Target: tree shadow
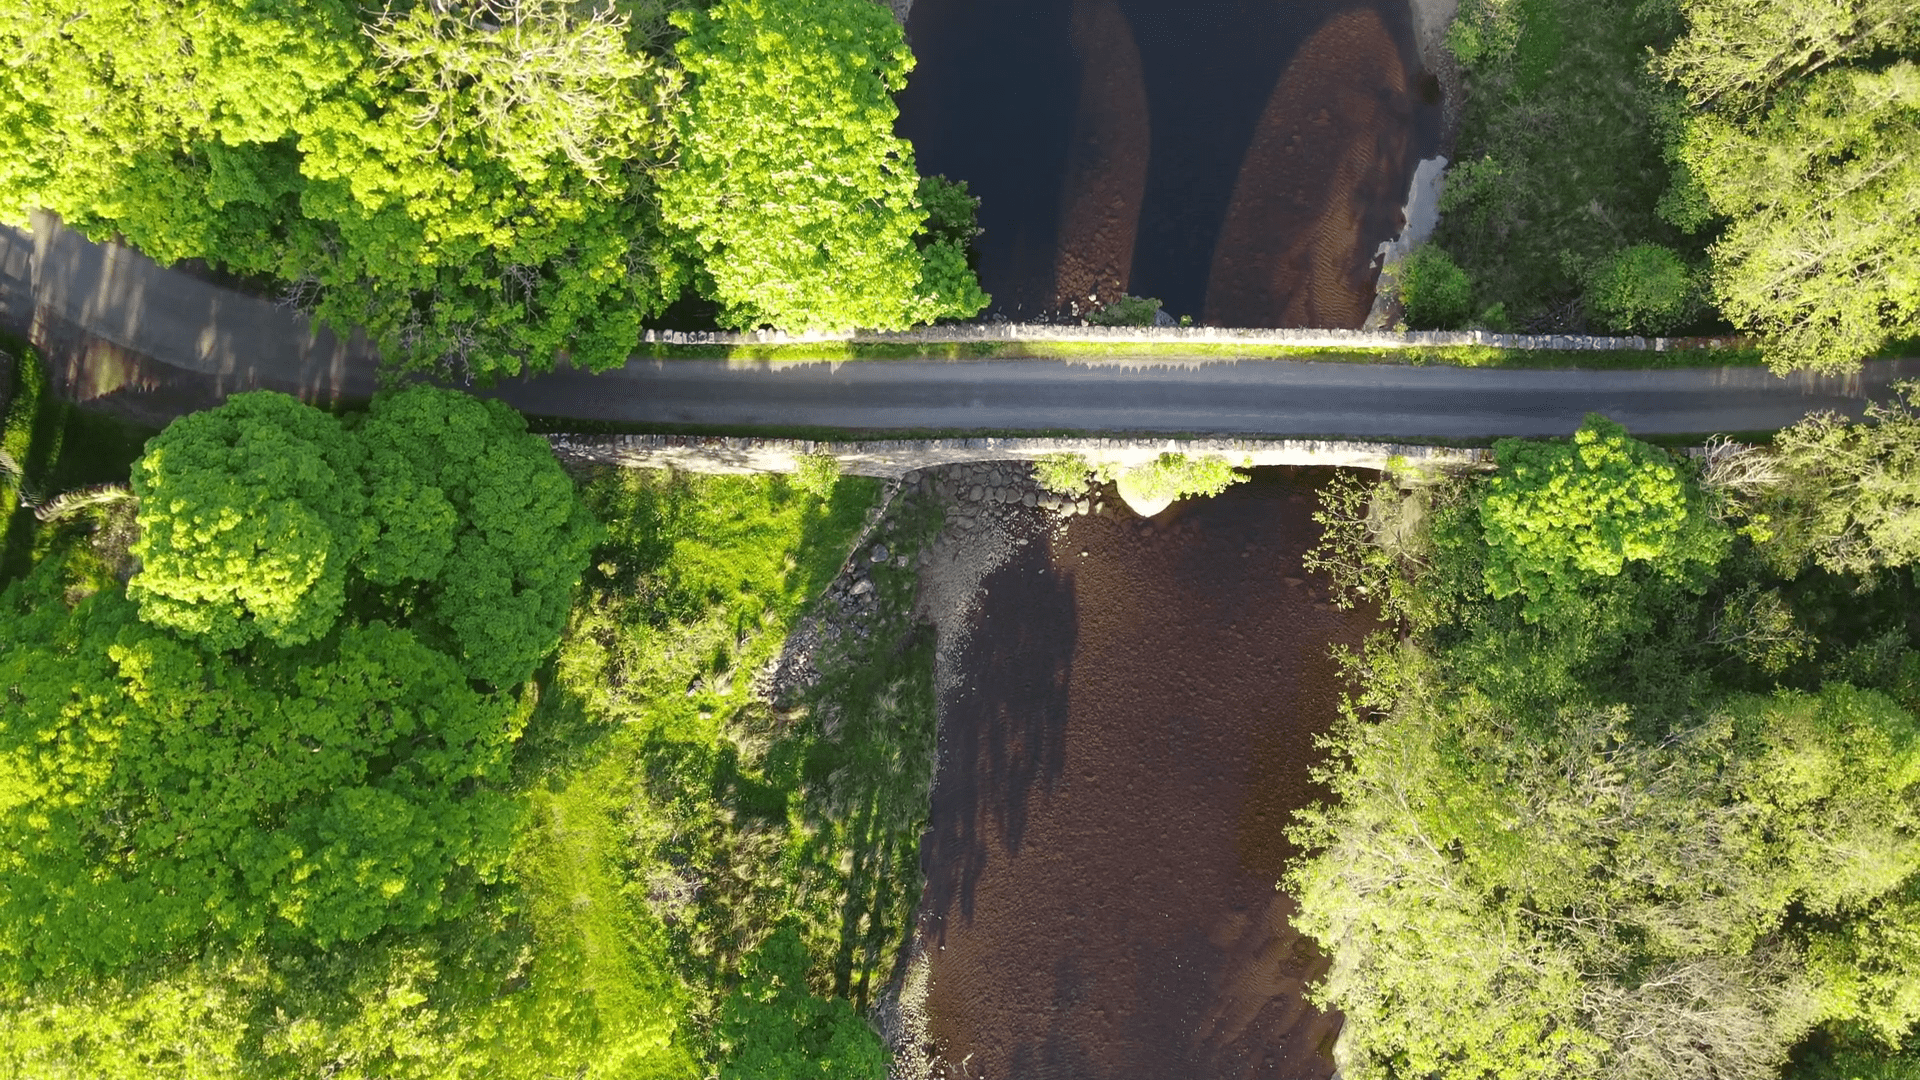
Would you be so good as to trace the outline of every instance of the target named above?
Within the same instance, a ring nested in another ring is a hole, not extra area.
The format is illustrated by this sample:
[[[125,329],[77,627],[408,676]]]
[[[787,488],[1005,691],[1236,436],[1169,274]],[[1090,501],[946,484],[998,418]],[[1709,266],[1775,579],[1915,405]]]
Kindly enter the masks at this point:
[[[961,683],[941,705],[941,763],[933,792],[931,826],[921,845],[921,864],[927,883],[922,909],[932,943],[944,942],[946,918],[957,909],[962,919],[973,917],[975,890],[991,853],[1020,854],[1028,824],[1030,799],[1058,784],[1065,765],[1070,673],[1079,628],[1073,580],[1052,570],[1047,544],[1027,544],[983,583],[973,629],[956,665]]]

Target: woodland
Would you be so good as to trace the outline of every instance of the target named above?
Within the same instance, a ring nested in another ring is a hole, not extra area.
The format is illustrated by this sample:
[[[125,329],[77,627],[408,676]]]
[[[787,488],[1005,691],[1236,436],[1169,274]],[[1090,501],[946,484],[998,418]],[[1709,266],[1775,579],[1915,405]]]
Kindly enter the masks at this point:
[[[1920,387],[1901,402],[1871,408],[1865,422],[1815,415],[1761,447],[1716,440],[1701,457],[1669,454],[1595,415],[1569,440],[1499,442],[1491,471],[1445,477],[1404,470],[1376,482],[1350,474],[1323,493],[1324,539],[1308,561],[1342,588],[1345,602],[1377,605],[1388,625],[1344,661],[1354,686],[1321,774],[1333,798],[1301,815],[1291,836],[1308,851],[1283,883],[1300,901],[1299,925],[1326,949],[1332,965],[1311,998],[1344,1013],[1343,1066],[1349,1077],[1815,1078],[1892,1080],[1920,1075],[1920,787],[1920,632],[1913,566],[1920,561]]]
[[[839,568],[879,491],[818,462],[794,477],[703,477],[635,470],[563,469],[546,442],[501,404],[418,384],[338,416],[273,392],[246,393],[119,446],[121,483],[52,492],[56,484],[115,472],[97,444],[74,462],[43,451],[16,459],[10,581],[0,601],[0,1066],[7,1075],[40,1078],[477,1077],[884,1078],[888,1054],[869,1020],[918,892],[917,838],[927,815],[933,733],[930,641],[904,615],[913,573],[889,564],[871,572],[886,613],[861,638],[816,653],[817,680],[777,695],[757,683]],[[61,444],[75,417],[46,394],[16,394],[8,428]],[[899,513],[881,539],[908,553],[938,522]]]
[[[1845,371],[1920,337],[1920,293],[1910,269],[1920,258],[1920,67],[1920,11],[1903,0],[1464,0],[1447,42],[1463,69],[1462,125],[1434,239],[1405,270],[1400,283],[1414,326],[1655,334],[1734,331],[1756,335],[1775,370]]]

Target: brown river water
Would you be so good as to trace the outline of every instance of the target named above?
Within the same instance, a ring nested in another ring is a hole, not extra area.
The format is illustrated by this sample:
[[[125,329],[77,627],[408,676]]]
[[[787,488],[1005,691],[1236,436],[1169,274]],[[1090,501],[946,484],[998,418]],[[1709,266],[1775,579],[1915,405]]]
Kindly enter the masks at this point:
[[[1274,887],[1291,852],[1283,834],[1292,812],[1320,794],[1310,778],[1315,738],[1334,721],[1341,686],[1329,646],[1358,643],[1373,623],[1365,613],[1336,611],[1299,562],[1318,535],[1310,516],[1327,469],[1264,469],[1218,498],[1180,503],[1147,522],[1122,509],[1071,519],[1063,535],[1030,543],[987,580],[957,688],[942,706],[942,753],[922,861],[928,880],[919,926],[931,961],[930,1029],[950,1076],[1006,1080],[1193,1080],[1264,1077],[1325,1080],[1339,1020],[1306,1004],[1301,990],[1324,966],[1317,950],[1290,927],[1291,900]]]
[[[1160,298],[1169,314],[1225,326],[1358,327],[1373,301],[1376,246],[1398,234],[1412,170],[1440,143],[1439,83],[1420,69],[1408,0],[914,0],[906,30],[919,63],[900,97],[899,133],[914,142],[919,170],[967,181],[981,203],[978,271],[996,312],[1017,319],[1085,310],[1126,293]]]

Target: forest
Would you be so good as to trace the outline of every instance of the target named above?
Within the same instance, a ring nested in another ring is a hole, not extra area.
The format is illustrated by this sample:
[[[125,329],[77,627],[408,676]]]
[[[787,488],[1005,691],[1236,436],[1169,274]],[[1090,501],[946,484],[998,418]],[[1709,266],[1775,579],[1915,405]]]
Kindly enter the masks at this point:
[[[1736,331],[1758,336],[1774,369],[1849,370],[1920,335],[1920,293],[1911,274],[1920,222],[1920,12],[1902,0],[1465,0],[1447,42],[1463,69],[1462,124],[1433,243],[1420,251],[1401,275],[1412,325],[1565,332],[1656,334]]]
[[[1920,1076],[1920,761],[1920,604],[1912,572],[1920,551],[1920,387],[1900,402],[1871,408],[1865,423],[1817,414],[1760,447],[1715,440],[1699,455],[1673,455],[1594,415],[1570,440],[1498,442],[1491,470],[1443,477],[1406,469],[1374,483],[1352,474],[1323,494],[1324,539],[1308,561],[1340,585],[1345,603],[1376,605],[1389,625],[1344,660],[1354,686],[1321,776],[1334,798],[1300,816],[1293,838],[1313,854],[1292,864],[1285,886],[1300,899],[1299,924],[1328,950],[1332,966],[1312,998],[1345,1014],[1343,1074],[1353,1077],[1771,1078],[1855,1080]]]
[[[644,322],[684,299],[707,303],[722,326],[884,330],[977,314],[987,302],[966,262],[973,204],[957,186],[916,173],[911,145],[893,135],[894,94],[914,64],[898,22],[870,0],[727,0],[701,4],[638,0],[407,0],[367,5],[338,0],[86,0],[35,0],[10,7],[0,39],[0,221],[25,225],[29,212],[48,209],[96,240],[118,237],[165,265],[193,259],[227,280],[267,292],[344,330],[363,326],[392,365],[472,378],[550,369],[559,355],[591,371],[624,364]]]

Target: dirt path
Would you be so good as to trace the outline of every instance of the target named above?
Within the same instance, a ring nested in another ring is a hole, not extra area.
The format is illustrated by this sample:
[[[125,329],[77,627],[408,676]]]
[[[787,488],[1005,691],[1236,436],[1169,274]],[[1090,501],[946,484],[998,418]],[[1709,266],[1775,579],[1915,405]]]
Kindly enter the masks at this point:
[[[922,861],[929,880],[921,926],[930,963],[929,1029],[942,1054],[934,1076],[1031,1080],[1190,1080],[1197,1077],[1326,1078],[1337,1021],[1304,1004],[1300,989],[1320,970],[1317,955],[1286,923],[1291,901],[1273,889],[1287,854],[1283,833],[1290,811],[1311,797],[1312,737],[1333,719],[1337,688],[1328,643],[1357,641],[1368,620],[1330,609],[1300,573],[1299,557],[1312,538],[1312,495],[1325,470],[1269,470],[1218,499],[1181,504],[1148,523],[1121,509],[1072,518],[1062,533],[1022,547],[986,579],[958,680],[942,707],[942,758]]]

